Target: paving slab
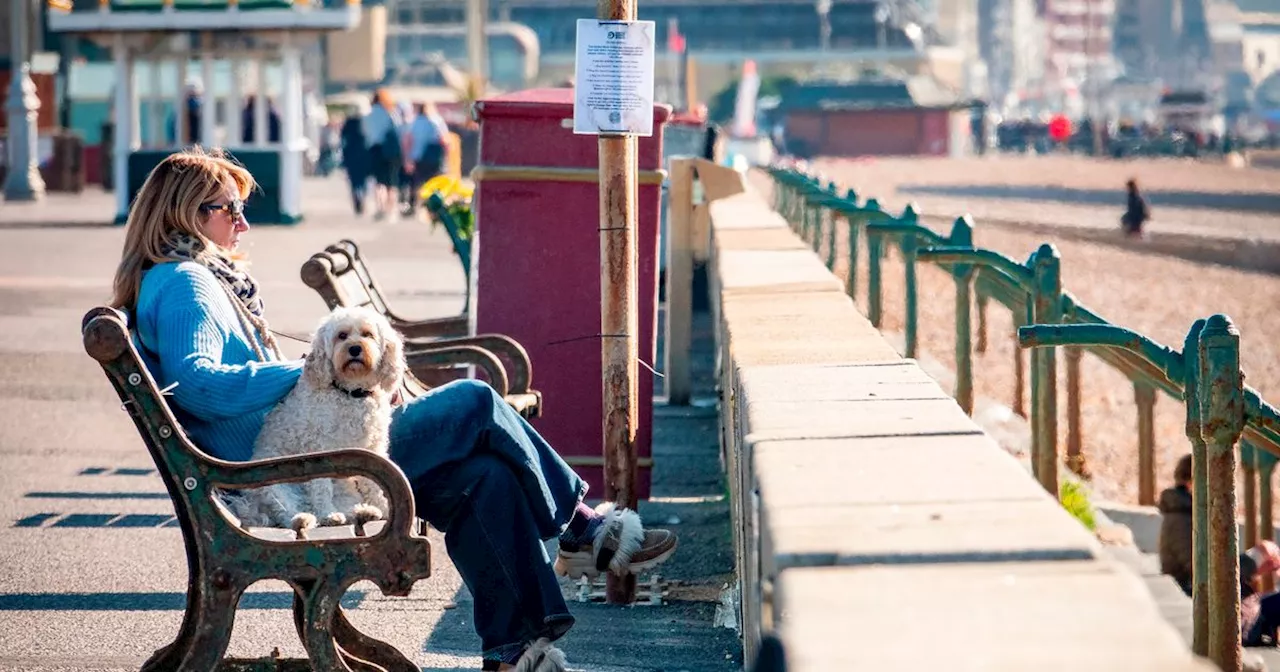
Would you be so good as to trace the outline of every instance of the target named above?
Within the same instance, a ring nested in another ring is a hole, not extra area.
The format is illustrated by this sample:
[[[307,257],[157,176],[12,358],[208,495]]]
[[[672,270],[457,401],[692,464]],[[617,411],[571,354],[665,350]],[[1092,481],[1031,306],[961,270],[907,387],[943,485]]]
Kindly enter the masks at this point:
[[[714,201],[710,204],[710,212],[717,236],[721,230],[734,229],[746,229],[788,226],[786,220],[771,208],[758,192],[750,189],[742,193]]]
[[[769,538],[775,571],[792,566],[1087,559],[1100,553],[1094,537],[1031,480],[1014,460],[983,435],[764,442],[754,445],[754,466],[760,495],[761,529]]]
[[[935,435],[981,435],[982,431],[950,398],[924,398],[920,399],[891,399],[816,401],[764,401],[752,403],[739,412],[744,421],[747,441],[754,443],[791,439],[814,439],[889,436],[913,437]]]
[[[800,672],[837,669],[866,670],[1047,671],[1182,671],[1214,669],[1207,661],[1193,657],[1176,633],[1160,618],[1140,582],[1111,563],[1089,560],[930,566],[837,567],[792,569],[782,573],[776,588],[783,643],[788,652],[788,669]]]
[[[951,397],[931,377],[911,360],[861,365],[787,365],[744,367],[736,371],[742,403],[749,405],[758,402],[854,401],[928,399],[946,399]]]
[[[778,227],[741,229],[725,228],[716,230],[716,245],[721,251],[776,250],[806,250],[812,253],[812,249],[794,233],[792,229],[783,222]]]
[[[842,291],[843,285],[816,257],[810,249],[770,250],[722,250],[717,255],[721,291],[726,296],[741,293],[764,294],[782,294],[829,290]]]
[[[725,296],[721,305],[721,315],[728,327],[727,333],[735,364],[742,366],[785,364],[834,364],[899,362],[902,358],[855,309],[850,299],[840,289],[818,292]]]

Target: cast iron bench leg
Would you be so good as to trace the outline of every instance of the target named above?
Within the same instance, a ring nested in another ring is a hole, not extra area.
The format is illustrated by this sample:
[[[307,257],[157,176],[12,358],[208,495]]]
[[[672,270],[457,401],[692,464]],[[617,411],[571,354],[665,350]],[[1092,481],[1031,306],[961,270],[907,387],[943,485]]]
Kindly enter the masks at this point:
[[[299,584],[298,589],[302,594],[303,607],[302,640],[314,672],[355,672],[346,663],[338,650],[333,631],[333,625],[342,593],[335,590],[325,580],[307,584]],[[367,670],[365,665],[358,666]]]
[[[388,672],[419,672],[420,668],[411,661],[392,645],[362,633],[346,618],[344,611],[340,606],[336,612],[333,624],[335,638],[342,649],[364,660],[371,662]]]
[[[402,655],[398,649],[389,644],[368,636],[358,631],[345,616],[345,610],[339,607],[335,614],[333,626],[333,634],[344,662],[356,672],[419,672],[420,668]],[[304,601],[295,593],[293,608],[295,626],[300,637],[305,641],[304,618]]]
[[[188,605],[181,632],[173,644],[162,653],[162,661],[156,661],[167,667],[151,667],[151,661],[142,669],[150,670],[170,669],[188,671],[212,671],[217,668],[229,644],[233,628],[235,613],[243,587],[236,585],[230,585],[225,588],[219,589],[208,586],[193,586],[188,595]]]

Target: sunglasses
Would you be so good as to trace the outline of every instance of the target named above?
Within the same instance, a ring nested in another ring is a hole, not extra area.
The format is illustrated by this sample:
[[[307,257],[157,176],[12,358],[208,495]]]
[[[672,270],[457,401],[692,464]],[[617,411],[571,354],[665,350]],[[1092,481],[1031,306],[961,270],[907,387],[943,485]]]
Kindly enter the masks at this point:
[[[239,199],[234,199],[230,203],[222,204],[204,204],[200,206],[200,209],[206,212],[225,211],[234,218],[238,218],[242,216],[244,212],[244,203]]]

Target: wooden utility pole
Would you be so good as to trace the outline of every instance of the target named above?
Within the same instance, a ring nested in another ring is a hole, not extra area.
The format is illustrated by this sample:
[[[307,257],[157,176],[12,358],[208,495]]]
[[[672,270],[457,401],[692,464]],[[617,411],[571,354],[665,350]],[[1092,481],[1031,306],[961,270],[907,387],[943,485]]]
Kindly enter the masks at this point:
[[[489,0],[467,0],[465,17],[466,21],[466,40],[468,56],[468,67],[470,79],[470,94],[474,96],[474,102],[483,98],[487,89],[489,72],[488,58],[487,26],[489,10]]]
[[[601,332],[603,375],[603,418],[605,497],[620,506],[635,509],[637,505],[636,481],[637,461],[638,388],[637,367],[638,354],[637,225],[637,140],[634,135],[602,134],[598,137],[601,284]],[[608,573],[605,599],[612,604],[629,604],[634,601],[636,586],[634,575],[619,576]],[[605,21],[631,21],[636,19],[636,0],[598,0],[598,19]]]

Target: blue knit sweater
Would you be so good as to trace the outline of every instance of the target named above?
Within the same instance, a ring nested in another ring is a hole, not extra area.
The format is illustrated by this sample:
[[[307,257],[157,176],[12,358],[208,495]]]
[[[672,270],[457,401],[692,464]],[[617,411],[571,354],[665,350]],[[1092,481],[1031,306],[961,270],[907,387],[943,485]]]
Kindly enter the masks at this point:
[[[258,337],[245,332],[229,296],[211,271],[196,262],[174,262],[156,265],[144,274],[136,309],[137,333],[151,372],[163,388],[176,384],[169,398],[185,430],[202,450],[222,459],[241,461],[251,458],[253,445],[268,412],[294,387],[303,369],[303,360],[259,362],[249,339]]]

